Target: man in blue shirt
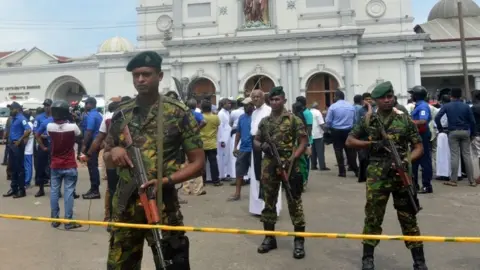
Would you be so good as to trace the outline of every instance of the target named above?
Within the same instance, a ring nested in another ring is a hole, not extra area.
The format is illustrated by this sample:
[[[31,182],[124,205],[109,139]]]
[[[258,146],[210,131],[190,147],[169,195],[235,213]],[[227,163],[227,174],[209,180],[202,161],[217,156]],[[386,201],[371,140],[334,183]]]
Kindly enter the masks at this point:
[[[90,155],[88,151],[93,141],[98,134],[101,123],[103,119],[102,115],[96,110],[96,106],[97,100],[93,97],[89,97],[85,102],[85,106],[86,114],[82,122],[82,133],[84,136],[81,153],[82,153],[88,157],[87,165],[90,177],[91,188],[88,192],[82,195],[83,199],[100,199],[100,194],[99,190],[100,182],[100,175],[98,167],[98,151],[93,151]]]
[[[14,101],[10,106],[12,119],[9,136],[9,163],[11,164],[12,170],[11,188],[3,197],[21,198],[26,196],[25,187],[25,180],[24,157],[25,145],[31,131],[28,121],[24,116],[22,112],[22,108],[20,104]]]
[[[241,190],[243,183],[244,176],[248,174],[251,162],[252,143],[251,128],[252,114],[254,110],[255,106],[254,106],[251,98],[247,96],[242,102],[244,105],[244,109],[245,113],[239,117],[237,128],[237,132],[235,138],[234,150],[233,152],[235,157],[237,158],[235,166],[236,172],[236,190],[234,194],[227,201],[236,201],[240,200]],[[240,142],[240,146],[237,150],[239,142]]]
[[[443,115],[447,114],[448,128],[448,136],[451,155],[451,181],[443,183],[446,185],[453,186],[457,186],[459,161],[460,161],[460,153],[465,164],[467,176],[471,186],[476,186],[476,182],[474,181],[473,170],[470,148],[471,138],[475,137],[476,129],[476,122],[471,107],[460,100],[462,92],[462,90],[458,88],[451,89],[451,102],[444,105],[435,117],[435,122],[440,133],[441,132],[445,132],[444,128],[441,124],[441,119]]]
[[[350,103],[344,100],[346,95],[341,91],[337,90],[334,97],[335,103],[329,107],[326,118],[326,126],[331,135],[336,158],[338,164],[339,172],[338,177],[346,177],[346,171],[343,152],[344,150],[346,152],[349,169],[354,171],[356,177],[358,177],[358,168],[356,160],[356,150],[348,148],[345,145],[349,133],[353,127],[356,117],[356,111],[354,106]]]
[[[45,176],[45,174],[50,172],[46,172],[46,169],[40,169],[46,167],[42,163],[41,157],[38,156],[39,151],[38,147],[38,143],[34,140],[34,152],[33,154],[34,158],[35,178],[34,176],[35,181],[35,185],[39,186],[43,181],[47,181],[43,184],[48,184],[49,180],[49,176]],[[43,102],[44,107],[42,109],[41,107],[37,108],[37,114],[34,119],[33,126],[33,132],[35,136],[36,131],[47,118],[51,116],[49,108],[53,102],[51,99],[45,99],[44,104]],[[43,166],[39,168],[39,162]]]
[[[418,170],[420,165],[422,168],[422,187],[419,193],[424,194],[433,192],[431,181],[433,174],[432,168],[431,147],[431,141],[430,143],[431,133],[429,128],[429,124],[432,119],[431,113],[429,105],[425,100],[427,97],[428,91],[422,86],[416,86],[408,91],[415,102],[415,107],[411,113],[412,120],[416,125],[422,140],[424,151],[422,158],[412,163],[413,177],[417,190],[419,189]]]
[[[39,191],[35,195],[35,197],[40,197],[45,195],[44,191],[44,186],[49,183],[50,177],[50,170],[49,161],[50,159],[49,142],[47,139],[46,126],[49,123],[53,121],[50,108],[53,102],[51,99],[45,99],[44,104],[43,113],[36,116],[34,121],[33,128],[34,135],[36,140],[36,144],[34,148],[34,155],[35,163],[34,161],[35,171],[35,185],[39,186]],[[38,130],[42,127],[42,131],[39,134]]]

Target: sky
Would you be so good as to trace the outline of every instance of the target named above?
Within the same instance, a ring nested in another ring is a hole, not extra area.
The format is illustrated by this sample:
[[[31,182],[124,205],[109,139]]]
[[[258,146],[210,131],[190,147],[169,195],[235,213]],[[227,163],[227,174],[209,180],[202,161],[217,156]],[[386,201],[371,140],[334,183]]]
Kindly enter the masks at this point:
[[[68,1],[62,0],[0,0],[0,51],[10,51],[24,48],[29,49],[35,46],[52,54],[72,57],[85,56],[95,53],[102,42],[107,39],[114,36],[122,36],[136,44],[136,8],[138,4],[138,0],[72,0]],[[426,21],[429,11],[438,0],[410,0],[413,4],[413,14],[416,24]],[[480,0],[475,0],[479,5]]]

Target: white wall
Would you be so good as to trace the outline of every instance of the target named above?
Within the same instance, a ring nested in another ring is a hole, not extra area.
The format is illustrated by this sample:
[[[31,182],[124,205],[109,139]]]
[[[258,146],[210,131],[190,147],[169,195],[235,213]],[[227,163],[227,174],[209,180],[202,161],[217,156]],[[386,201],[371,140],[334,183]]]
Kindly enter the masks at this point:
[[[371,92],[376,85],[377,79],[381,79],[385,81],[391,81],[393,85],[396,96],[404,96],[408,95],[407,92],[406,65],[403,59],[399,59],[397,60],[366,60],[358,61],[358,84],[361,85],[357,94],[360,94],[364,92]]]
[[[101,94],[99,87],[99,74],[98,69],[94,67],[86,68],[68,68],[70,64],[61,64],[57,65],[50,65],[49,69],[42,67],[25,67],[0,69],[0,88],[16,86],[40,86],[40,89],[30,90],[26,90],[22,89],[18,90],[0,90],[0,100],[5,100],[9,97],[9,93],[29,92],[29,98],[36,98],[42,100],[46,98],[46,93],[51,83],[61,76],[72,76],[80,81],[89,95]],[[61,65],[62,69],[57,67]]]

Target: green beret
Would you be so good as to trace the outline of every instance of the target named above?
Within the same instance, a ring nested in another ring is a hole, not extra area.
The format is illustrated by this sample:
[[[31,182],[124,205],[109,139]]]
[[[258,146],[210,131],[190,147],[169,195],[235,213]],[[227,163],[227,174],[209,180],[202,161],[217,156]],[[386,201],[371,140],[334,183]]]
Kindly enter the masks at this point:
[[[269,97],[279,96],[280,95],[285,96],[285,93],[282,86],[275,86],[277,87],[273,87],[269,93]]]
[[[130,61],[125,69],[129,72],[133,71],[135,68],[144,67],[149,67],[161,69],[162,59],[162,57],[157,53],[153,51],[145,51],[138,54],[134,57]]]
[[[388,81],[380,84],[375,87],[371,94],[372,99],[377,99],[385,96],[388,92],[393,91],[393,86],[391,82],[389,81]]]

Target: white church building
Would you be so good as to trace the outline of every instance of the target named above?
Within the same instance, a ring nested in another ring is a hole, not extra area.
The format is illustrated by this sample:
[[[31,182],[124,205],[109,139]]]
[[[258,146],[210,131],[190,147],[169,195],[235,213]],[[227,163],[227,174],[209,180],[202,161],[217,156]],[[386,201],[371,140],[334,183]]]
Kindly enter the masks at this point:
[[[217,100],[221,97],[235,97],[250,89],[259,88],[267,92],[274,86],[282,84],[290,100],[304,94],[310,103],[316,101],[324,108],[332,104],[335,89],[342,89],[351,102],[354,95],[371,91],[375,85],[387,80],[392,81],[400,103],[406,103],[408,89],[421,83],[433,93],[438,89],[450,86],[463,87],[463,82],[456,1],[463,1],[467,42],[468,66],[471,88],[480,88],[480,8],[471,0],[441,0],[432,8],[427,22],[415,26],[412,14],[412,0],[221,0],[139,0],[137,11],[138,28],[136,45],[122,37],[114,37],[103,42],[96,53],[84,58],[75,59],[53,55],[38,48],[0,53],[0,100],[35,98],[40,99],[48,98],[73,100],[85,95],[103,95],[107,98],[120,95],[135,95],[131,76],[125,69],[126,63],[139,51],[154,50],[163,56],[164,80],[160,87],[163,92],[173,90],[199,98],[210,96]]]

